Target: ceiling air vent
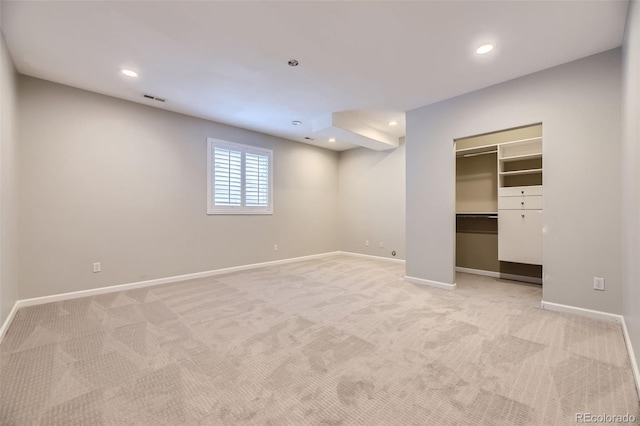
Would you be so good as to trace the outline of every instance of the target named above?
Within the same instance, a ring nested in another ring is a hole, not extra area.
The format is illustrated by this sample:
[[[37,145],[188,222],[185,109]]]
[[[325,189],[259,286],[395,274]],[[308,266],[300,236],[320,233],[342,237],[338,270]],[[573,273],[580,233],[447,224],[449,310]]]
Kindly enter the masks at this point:
[[[146,94],[143,94],[143,98],[144,97],[148,99],[153,100],[164,103],[165,101],[166,103],[166,99],[161,98],[154,96]]]

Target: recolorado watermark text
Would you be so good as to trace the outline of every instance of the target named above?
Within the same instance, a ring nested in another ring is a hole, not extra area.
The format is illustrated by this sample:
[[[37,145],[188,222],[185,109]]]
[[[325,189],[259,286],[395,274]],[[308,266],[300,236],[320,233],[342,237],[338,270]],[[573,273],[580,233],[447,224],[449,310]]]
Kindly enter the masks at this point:
[[[575,419],[576,423],[598,423],[602,424],[611,423],[635,423],[637,419],[635,415],[627,413],[623,414],[603,414],[581,413],[575,413]]]

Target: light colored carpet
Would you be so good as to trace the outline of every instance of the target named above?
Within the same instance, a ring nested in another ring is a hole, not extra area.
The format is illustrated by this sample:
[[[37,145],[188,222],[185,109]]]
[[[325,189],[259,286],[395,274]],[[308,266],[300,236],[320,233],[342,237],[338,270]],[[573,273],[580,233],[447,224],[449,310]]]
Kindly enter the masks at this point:
[[[620,325],[540,310],[541,287],[504,282],[489,278],[459,274],[457,291],[451,292],[404,283],[404,265],[342,256],[240,272],[216,277],[24,308],[18,313],[1,346],[0,373],[1,425],[240,425],[550,425],[575,424],[575,413],[640,415],[640,409]]]

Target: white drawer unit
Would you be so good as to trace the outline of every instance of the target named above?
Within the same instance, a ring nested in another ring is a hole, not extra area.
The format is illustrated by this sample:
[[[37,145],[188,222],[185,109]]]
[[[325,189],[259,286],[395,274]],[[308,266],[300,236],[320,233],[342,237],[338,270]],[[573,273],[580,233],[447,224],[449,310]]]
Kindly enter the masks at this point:
[[[537,210],[542,210],[542,196],[535,195],[533,196],[505,197],[498,197],[498,210],[524,210],[528,209]]]
[[[499,239],[498,250],[498,260],[503,261],[530,264],[542,264],[542,210],[499,210],[498,219],[498,235]]]
[[[498,187],[498,257],[500,261],[542,265],[542,230],[543,188],[539,185],[526,186]]]
[[[498,196],[501,197],[530,196],[542,196],[543,194],[542,186],[516,186],[514,187],[502,187],[498,189]]]

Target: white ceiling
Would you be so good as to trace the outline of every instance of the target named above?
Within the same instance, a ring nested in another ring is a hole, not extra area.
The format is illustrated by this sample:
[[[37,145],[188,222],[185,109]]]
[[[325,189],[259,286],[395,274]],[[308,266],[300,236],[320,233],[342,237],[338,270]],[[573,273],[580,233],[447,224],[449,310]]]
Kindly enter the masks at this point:
[[[330,145],[325,139],[305,141],[304,136],[312,136],[312,120],[333,112],[356,111],[369,126],[403,137],[405,111],[620,46],[628,7],[627,1],[388,1],[211,1],[207,2],[161,1],[66,1],[2,1],[2,29],[17,69],[20,73],[137,102],[341,151],[355,146],[339,141]],[[493,53],[482,57],[474,53],[476,47],[487,40],[497,45]],[[118,72],[123,68],[135,69],[140,77],[131,79]],[[142,97],[143,92],[167,99],[165,105]],[[293,57],[301,63],[295,69],[286,64]],[[394,128],[386,125],[391,119],[401,122]],[[291,126],[291,120],[303,121],[299,126]]]

